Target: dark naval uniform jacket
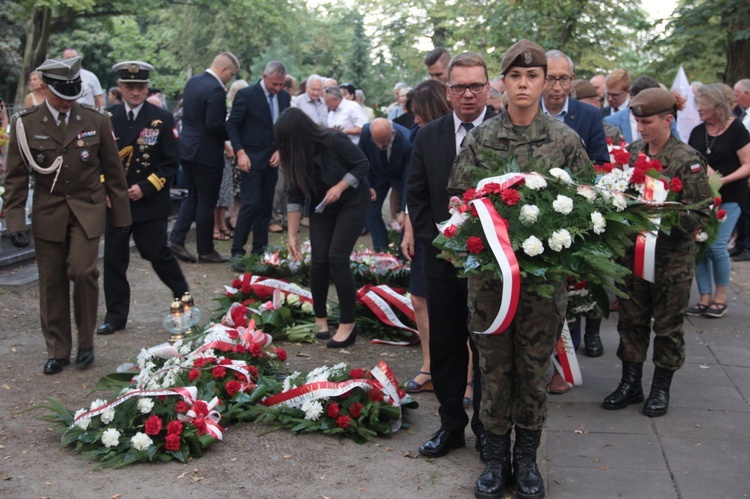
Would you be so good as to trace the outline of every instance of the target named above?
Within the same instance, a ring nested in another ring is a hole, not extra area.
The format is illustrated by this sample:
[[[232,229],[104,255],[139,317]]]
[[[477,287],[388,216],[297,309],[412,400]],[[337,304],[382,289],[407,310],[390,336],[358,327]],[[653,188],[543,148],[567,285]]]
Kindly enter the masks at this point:
[[[143,193],[143,198],[130,203],[133,222],[137,223],[167,217],[170,209],[170,195],[169,190],[172,180],[178,169],[178,136],[172,113],[145,101],[132,126],[129,125],[124,103],[113,108],[111,117],[117,144],[127,180],[128,187],[137,184]]]

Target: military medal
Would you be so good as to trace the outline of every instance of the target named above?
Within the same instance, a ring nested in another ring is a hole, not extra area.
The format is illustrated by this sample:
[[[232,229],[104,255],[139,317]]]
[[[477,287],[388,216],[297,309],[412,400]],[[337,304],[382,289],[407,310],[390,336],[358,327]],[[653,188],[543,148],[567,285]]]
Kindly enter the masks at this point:
[[[77,140],[76,144],[79,148],[84,146],[84,141],[80,139],[78,140]]]
[[[36,157],[36,162],[40,165],[42,165],[44,163],[45,159],[45,157],[43,153],[39,153]]]
[[[90,151],[87,149],[83,149],[80,154],[80,158],[82,162],[86,162],[89,160],[90,156]]]
[[[139,138],[138,140],[137,138],[137,144],[142,145],[144,142],[143,138]]]

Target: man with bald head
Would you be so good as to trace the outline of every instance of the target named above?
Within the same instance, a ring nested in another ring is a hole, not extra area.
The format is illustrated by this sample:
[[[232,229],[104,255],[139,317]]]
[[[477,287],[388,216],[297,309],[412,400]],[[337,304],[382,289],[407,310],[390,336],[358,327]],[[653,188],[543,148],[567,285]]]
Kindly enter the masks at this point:
[[[372,199],[367,220],[367,227],[371,233],[374,251],[382,251],[386,249],[388,244],[387,231],[383,220],[382,211],[383,202],[391,186],[404,200],[403,194],[404,180],[411,154],[411,143],[409,139],[410,132],[406,128],[382,118],[377,118],[373,122],[363,125],[360,137],[359,146],[369,161],[371,166],[368,176]]]
[[[87,104],[101,108],[104,107],[103,89],[97,76],[93,73],[81,67],[80,74],[82,85],[82,96],[76,100],[78,103]],[[76,57],[81,57],[75,49],[69,48],[64,50],[62,55],[63,59],[68,59]]]

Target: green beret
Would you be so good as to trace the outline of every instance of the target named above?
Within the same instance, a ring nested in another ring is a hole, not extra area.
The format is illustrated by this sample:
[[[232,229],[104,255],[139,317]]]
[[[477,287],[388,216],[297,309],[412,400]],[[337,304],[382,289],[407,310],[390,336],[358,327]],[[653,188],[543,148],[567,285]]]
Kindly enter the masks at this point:
[[[646,117],[665,112],[670,112],[674,110],[676,101],[673,95],[667,91],[660,88],[647,88],[638,93],[630,102],[630,109],[635,117]]]
[[[522,39],[510,47],[506,52],[501,63],[501,74],[505,75],[508,70],[512,67],[522,67],[526,68],[533,67],[547,67],[547,61],[545,52],[540,46],[526,39]]]
[[[574,97],[578,100],[597,97],[598,99],[598,94],[595,87],[587,80],[582,79],[574,81],[572,89],[572,93]]]

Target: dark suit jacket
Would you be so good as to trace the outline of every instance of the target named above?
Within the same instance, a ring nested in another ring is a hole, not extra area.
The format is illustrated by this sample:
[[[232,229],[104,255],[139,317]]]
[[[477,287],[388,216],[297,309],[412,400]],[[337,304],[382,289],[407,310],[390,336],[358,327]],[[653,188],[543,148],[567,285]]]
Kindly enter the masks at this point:
[[[273,133],[273,123],[269,103],[259,82],[241,90],[236,95],[226,127],[228,135],[235,153],[243,149],[250,159],[252,170],[266,170],[271,156],[277,149]],[[282,89],[275,97],[278,101],[279,114],[290,106],[291,96]]]
[[[612,114],[612,108],[609,106],[607,106],[600,109],[600,113],[602,118],[609,116]]]
[[[410,170],[407,185],[407,204],[415,238],[421,241],[425,247],[424,275],[431,278],[448,279],[457,277],[455,269],[449,262],[435,258],[439,252],[431,243],[438,233],[436,223],[442,222],[450,218],[448,207],[450,197],[447,190],[448,182],[456,154],[453,112],[423,126],[417,134],[413,149]],[[485,121],[496,114],[488,108],[485,115]]]
[[[358,145],[369,161],[370,167],[368,178],[370,187],[375,188],[388,182],[398,183],[401,188],[404,182],[412,152],[412,147],[409,137],[411,131],[393,122],[392,126],[396,133],[392,145],[387,169],[382,163],[380,151],[372,138],[370,130],[370,123],[362,127],[360,138]]]
[[[118,148],[122,152],[132,146],[132,156],[125,156],[123,160],[128,186],[136,184],[141,188],[144,197],[137,201],[130,201],[131,214],[134,223],[168,217],[170,209],[170,195],[169,190],[172,179],[178,170],[177,151],[178,145],[177,134],[172,113],[145,101],[132,127],[129,127],[125,104],[121,104],[113,108],[111,118]]]
[[[564,118],[565,123],[576,131],[583,141],[585,148],[590,159],[596,163],[601,164],[609,162],[609,154],[604,130],[601,117],[597,109],[593,106],[568,97],[568,111]]]
[[[180,159],[182,160],[223,169],[224,165],[224,142],[227,136],[225,126],[227,110],[226,105],[226,92],[224,86],[211,74],[206,72],[190,79],[187,83],[183,92],[183,111],[180,147]]]

